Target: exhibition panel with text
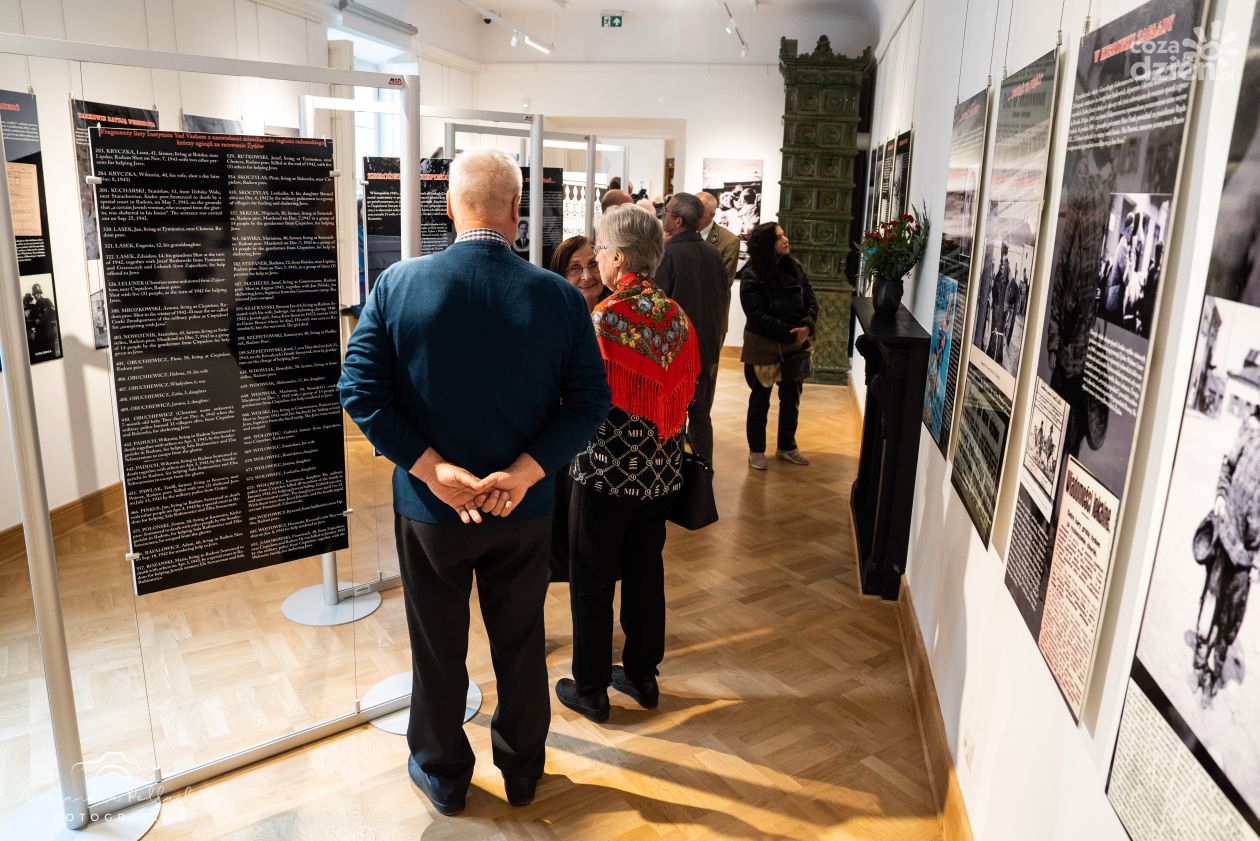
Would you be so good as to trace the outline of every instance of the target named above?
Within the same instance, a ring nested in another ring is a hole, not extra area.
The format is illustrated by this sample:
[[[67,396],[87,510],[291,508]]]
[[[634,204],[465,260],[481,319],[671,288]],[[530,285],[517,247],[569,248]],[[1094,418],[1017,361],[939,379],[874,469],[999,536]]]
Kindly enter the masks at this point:
[[[999,91],[996,129],[982,253],[953,467],[952,481],[982,539],[988,543],[1005,458],[1015,396],[1024,351],[1029,298],[1035,270],[1050,141],[1054,126],[1058,55],[1057,49],[1007,77]]]
[[[989,93],[986,89],[955,106],[948,167],[948,177],[941,229],[940,260],[936,284],[935,310],[930,328],[931,339],[927,385],[923,410],[923,420],[942,454],[947,453],[953,424],[960,366],[964,355],[964,340],[982,168],[985,157]]]
[[[1087,34],[1080,43],[1047,304],[1037,358],[1036,406],[1047,424],[1031,423],[1026,448],[1036,448],[1031,471],[1024,461],[1005,580],[1074,717],[1079,717],[1091,674],[1123,500],[1128,481],[1151,344],[1157,333],[1156,315],[1191,98],[1196,52],[1132,50],[1133,44],[1193,42],[1204,13],[1202,0],[1153,0]]]

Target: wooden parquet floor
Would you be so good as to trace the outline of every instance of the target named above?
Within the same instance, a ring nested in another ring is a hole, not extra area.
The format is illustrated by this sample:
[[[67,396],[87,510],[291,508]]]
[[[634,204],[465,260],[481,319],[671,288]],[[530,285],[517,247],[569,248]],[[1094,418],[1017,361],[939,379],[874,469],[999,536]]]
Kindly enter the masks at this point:
[[[845,388],[807,386],[798,442],[814,463],[804,468],[773,460],[765,474],[747,469],[743,429],[747,390],[737,364],[725,362],[713,415],[718,439],[715,484],[722,521],[696,534],[672,528],[667,547],[668,654],[662,667],[660,708],[648,713],[614,691],[612,717],[599,727],[555,703],[546,773],[533,806],[509,807],[490,757],[489,719],[495,705],[495,683],[480,619],[475,615],[468,668],[487,696],[482,710],[466,727],[479,760],[466,812],[456,819],[437,816],[407,779],[405,740],[365,726],[168,797],[151,839],[259,841],[266,839],[580,839],[939,839],[941,835],[913,710],[895,607],[858,596],[846,506],[861,431]],[[342,713],[376,681],[409,665],[400,591],[387,591],[381,609],[363,621],[333,629],[294,626],[277,609],[288,592],[318,582],[318,562],[303,561],[135,600],[122,554],[126,535],[116,514],[68,534],[57,547],[86,755],[91,759],[118,750],[145,772],[153,761],[169,772]],[[23,558],[0,565],[0,811],[53,780],[43,687]],[[387,469],[360,440],[352,442],[350,471],[355,553],[343,561],[343,579],[365,580],[394,571]],[[571,643],[567,585],[553,585],[546,604],[551,680],[569,675]]]

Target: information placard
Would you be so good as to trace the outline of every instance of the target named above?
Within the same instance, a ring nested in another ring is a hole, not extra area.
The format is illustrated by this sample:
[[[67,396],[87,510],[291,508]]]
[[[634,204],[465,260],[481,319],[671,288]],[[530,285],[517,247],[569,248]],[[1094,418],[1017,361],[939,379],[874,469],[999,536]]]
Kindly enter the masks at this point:
[[[363,162],[364,182],[364,233],[366,257],[366,283],[364,302],[374,286],[377,279],[386,268],[401,260],[401,192],[399,159],[392,157],[364,157]]]
[[[151,132],[98,128],[90,136],[96,191],[125,498],[136,591],[141,595],[348,547],[343,420],[336,390],[340,369],[337,262],[331,143],[321,140]]]
[[[1083,562],[1077,539],[1060,546],[1064,534],[1081,535],[1061,522],[1074,506],[1070,491],[1092,485],[1114,497],[1117,512],[1123,507],[1162,283],[1197,53],[1182,46],[1193,42],[1203,17],[1203,0],[1154,0],[1086,34],[1080,43],[1048,297],[1037,361],[1037,378],[1067,406],[1056,476],[1048,483],[1023,463],[1005,579],[1033,635],[1041,641],[1046,617],[1076,611],[1087,624],[1070,638],[1086,647],[1069,655],[1061,646],[1048,661],[1075,718],[1086,689],[1075,666],[1069,675],[1059,665],[1080,662],[1087,676],[1093,662],[1097,627],[1110,578],[1112,535],[1098,561],[1104,562],[1102,592],[1088,604],[1050,605],[1051,599],[1074,597],[1095,587],[1096,568]],[[1039,510],[1036,498],[1053,486],[1050,511]],[[1063,586],[1049,587],[1047,579],[1061,579]]]
[[[31,365],[63,357],[60,323],[49,235],[49,224],[44,183],[42,151],[35,97],[29,93],[0,91],[0,123],[3,129],[3,140],[29,358]]]
[[[927,386],[924,399],[923,420],[942,454],[947,454],[952,426],[963,348],[969,284],[976,228],[978,196],[985,147],[989,90],[985,89],[954,107],[947,187],[941,237],[941,247]]]
[[[1050,52],[1006,78],[999,91],[992,171],[972,333],[964,384],[952,481],[981,538],[987,543],[991,537],[995,507],[1006,457],[1010,423],[1023,354],[1027,308],[1034,271],[1046,183],[1046,169],[1055,111],[1058,50]]]
[[[99,349],[109,346],[106,325],[103,281],[100,264],[93,262],[100,259],[99,238],[93,192],[86,179],[92,172],[89,131],[96,126],[136,129],[158,129],[158,111],[73,99],[70,103],[75,146],[76,180],[79,193],[85,256],[88,261],[87,275],[95,346]]]

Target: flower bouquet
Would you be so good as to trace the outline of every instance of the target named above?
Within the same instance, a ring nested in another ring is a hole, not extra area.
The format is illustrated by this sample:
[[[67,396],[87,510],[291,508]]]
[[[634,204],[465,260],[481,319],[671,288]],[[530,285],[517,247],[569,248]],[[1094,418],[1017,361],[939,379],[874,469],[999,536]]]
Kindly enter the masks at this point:
[[[930,222],[925,206],[890,221],[881,223],[874,229],[865,233],[859,248],[862,256],[862,263],[859,281],[859,294],[872,296],[876,313],[887,315],[896,311],[904,291],[904,277],[922,258],[927,246],[930,230]]]

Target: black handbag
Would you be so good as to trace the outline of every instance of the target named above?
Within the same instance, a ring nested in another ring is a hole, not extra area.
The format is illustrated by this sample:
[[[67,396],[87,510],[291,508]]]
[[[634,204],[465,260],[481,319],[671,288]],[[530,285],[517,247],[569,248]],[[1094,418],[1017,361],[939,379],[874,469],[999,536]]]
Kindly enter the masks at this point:
[[[709,461],[695,453],[684,450],[681,459],[682,488],[676,493],[666,519],[691,531],[701,529],[719,520],[713,489],[713,469]]]

